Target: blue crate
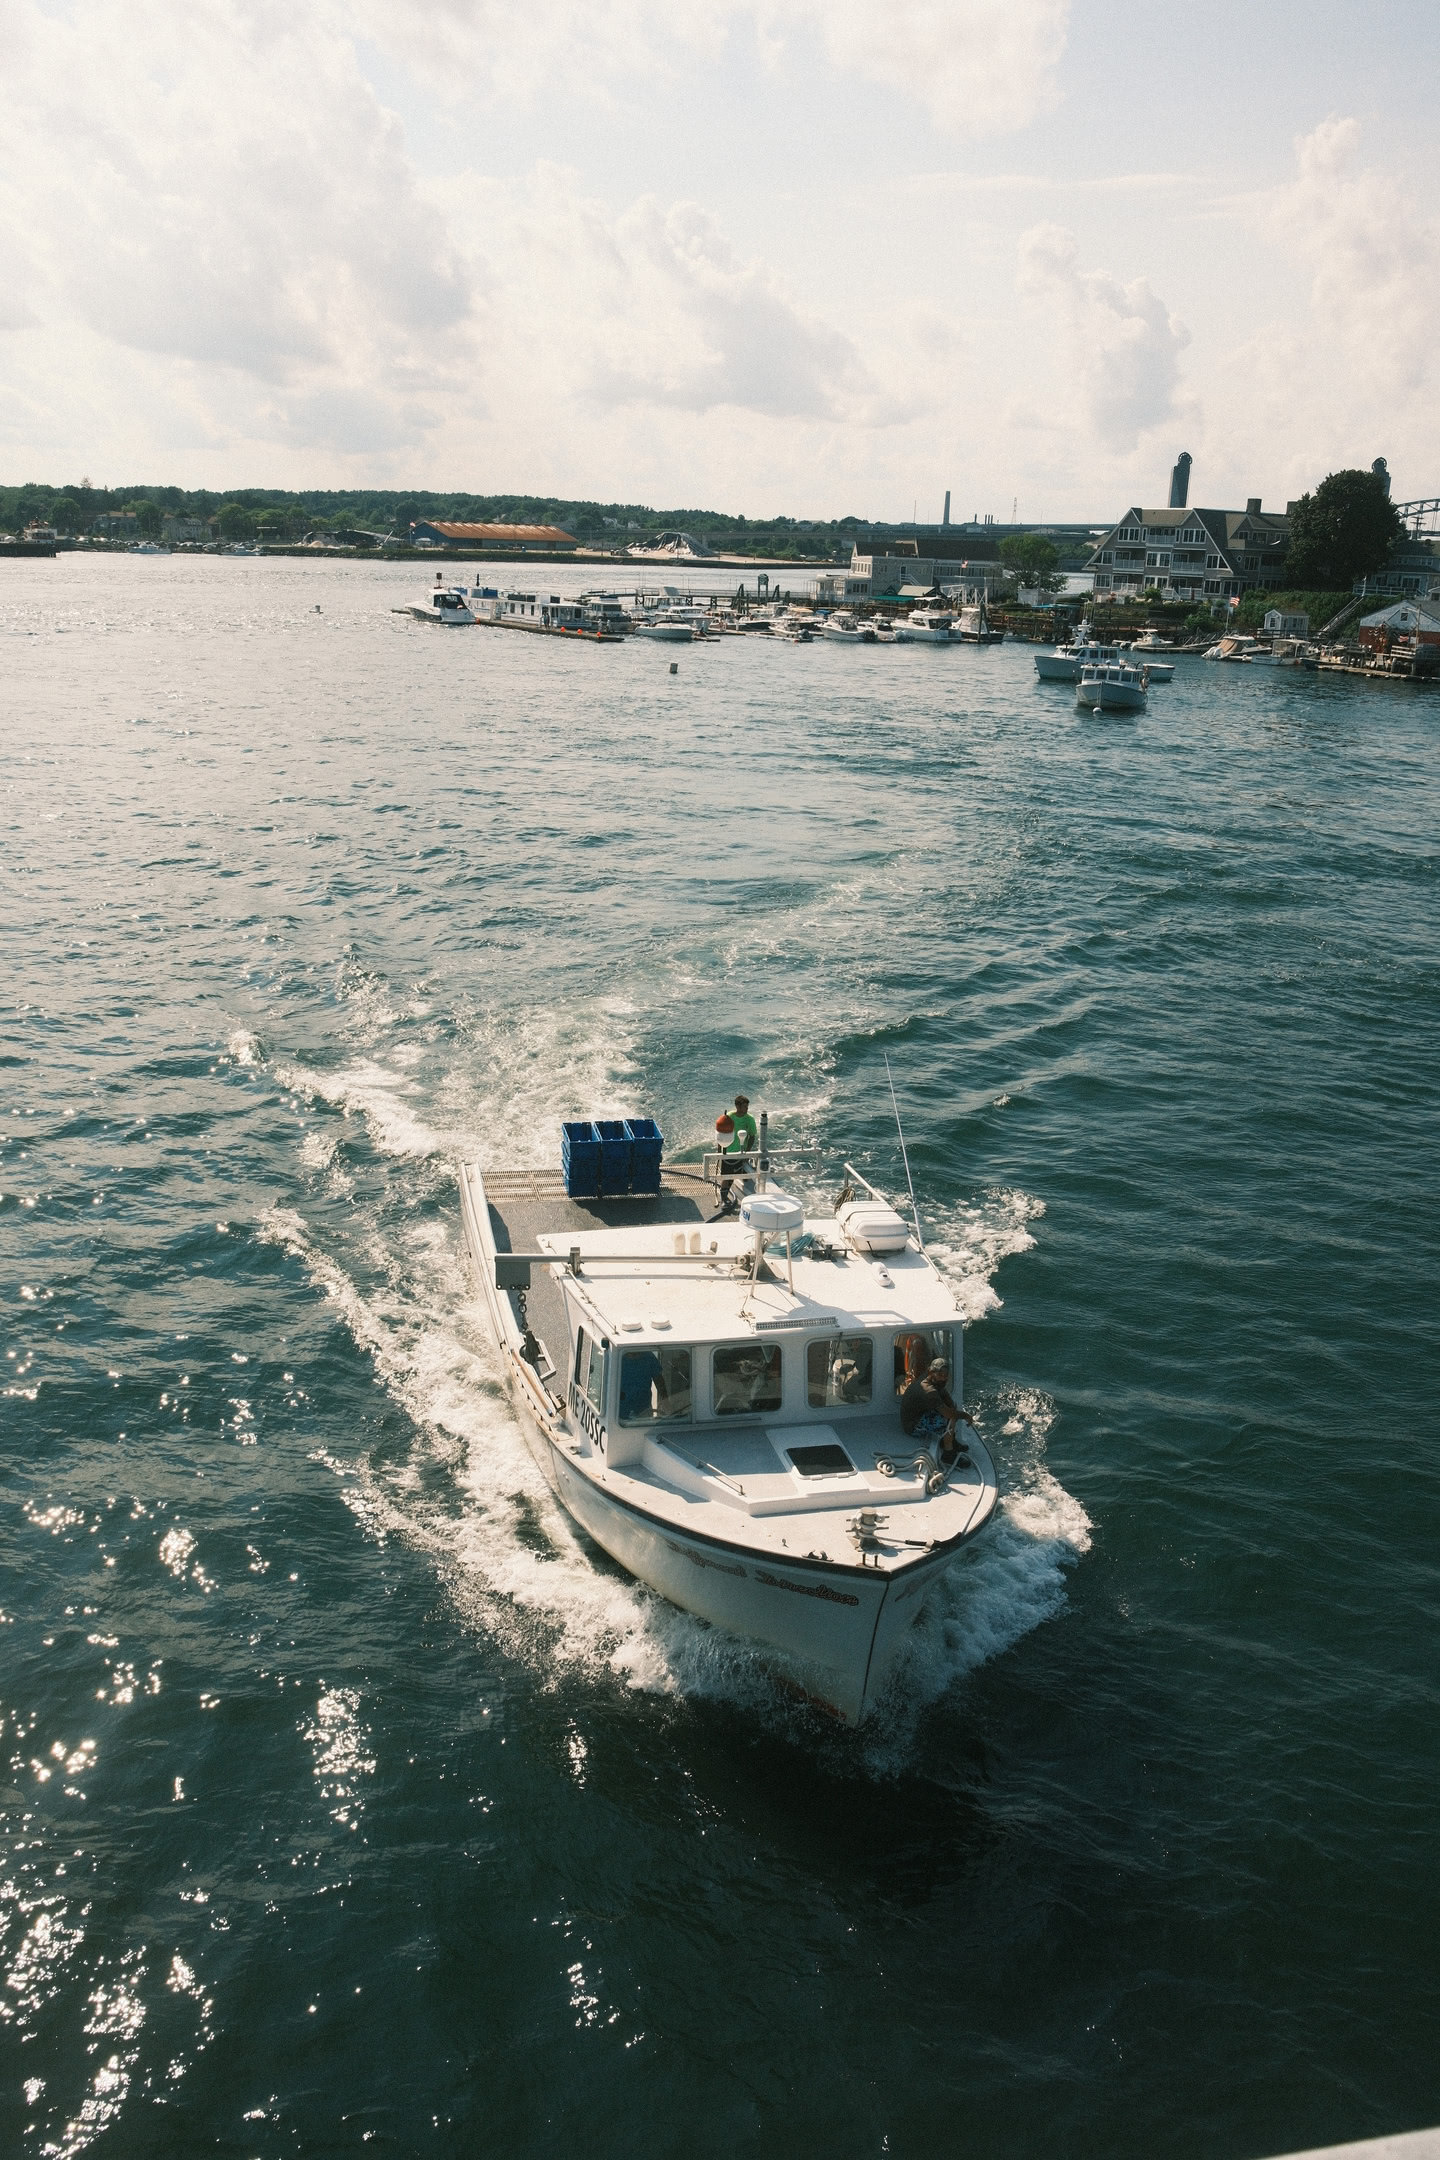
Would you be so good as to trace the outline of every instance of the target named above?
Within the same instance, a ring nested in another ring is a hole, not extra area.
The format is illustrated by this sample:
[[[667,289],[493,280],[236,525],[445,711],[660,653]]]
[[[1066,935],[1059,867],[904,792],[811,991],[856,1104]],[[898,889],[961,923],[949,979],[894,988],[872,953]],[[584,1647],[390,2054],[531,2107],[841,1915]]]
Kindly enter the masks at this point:
[[[601,1184],[602,1144],[594,1126],[589,1120],[562,1123],[562,1168],[567,1197],[598,1197]]]
[[[632,1147],[625,1120],[596,1120],[594,1129],[599,1139],[601,1156],[600,1189],[603,1196],[617,1197],[628,1193],[630,1186]]]
[[[658,1193],[660,1185],[663,1136],[657,1124],[647,1116],[626,1120],[626,1128],[632,1143],[631,1189],[638,1193]]]

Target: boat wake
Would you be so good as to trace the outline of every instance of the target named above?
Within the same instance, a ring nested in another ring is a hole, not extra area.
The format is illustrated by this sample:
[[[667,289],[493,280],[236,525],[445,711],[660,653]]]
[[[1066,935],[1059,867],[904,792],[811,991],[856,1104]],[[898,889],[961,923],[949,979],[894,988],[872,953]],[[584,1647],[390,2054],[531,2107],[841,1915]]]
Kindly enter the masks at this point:
[[[514,1107],[515,1079],[535,1066],[544,1034],[578,1089],[623,1084],[627,1064],[595,1049],[602,1032],[613,1046],[620,1014],[591,1014],[591,1032],[537,1016],[530,1030],[510,1024],[486,1101],[457,1073],[422,1084],[404,1045],[378,1020],[360,1057],[329,1073],[295,1062],[275,1066],[273,1079],[313,1114],[298,1148],[296,1205],[272,1207],[260,1221],[262,1239],[289,1252],[337,1314],[414,1431],[403,1456],[321,1454],[365,1534],[380,1543],[399,1538],[428,1553],[462,1620],[551,1693],[581,1683],[691,1701],[721,1701],[780,1729],[814,1716],[777,1678],[767,1653],[684,1614],[629,1577],[581,1537],[552,1496],[515,1419],[448,1197],[451,1161],[462,1151],[507,1152],[497,1105],[533,1140],[541,1104]],[[992,1526],[925,1601],[879,1709],[858,1738],[863,1762],[876,1774],[893,1773],[907,1758],[922,1716],[969,1672],[1007,1650],[1064,1606],[1066,1571],[1089,1548],[1089,1519],[1044,1464],[1053,1406],[1037,1393],[1014,1392],[972,1402],[981,1434],[1002,1468],[1002,1499]],[[972,1323],[999,1305],[992,1278],[1002,1261],[1031,1247],[1043,1203],[1007,1188],[946,1209],[924,1209],[932,1251]],[[476,1016],[461,1067],[479,1047],[498,1052],[501,1029]],[[363,1143],[372,1170],[384,1166],[383,1200],[346,1165]]]

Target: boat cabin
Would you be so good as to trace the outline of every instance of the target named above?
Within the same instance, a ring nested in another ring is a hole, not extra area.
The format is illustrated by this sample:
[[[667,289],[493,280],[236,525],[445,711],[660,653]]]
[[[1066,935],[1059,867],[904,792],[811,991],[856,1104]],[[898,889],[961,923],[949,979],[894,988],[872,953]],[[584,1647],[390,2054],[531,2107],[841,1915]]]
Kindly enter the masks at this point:
[[[611,1468],[642,1466],[671,1484],[740,1480],[751,1513],[854,1503],[868,1481],[899,1457],[907,1470],[918,1446],[902,1434],[899,1397],[939,1357],[950,1367],[950,1393],[960,1401],[961,1323],[951,1291],[911,1240],[883,1254],[855,1248],[830,1219],[808,1221],[782,1245],[772,1235],[755,1276],[753,1237],[747,1225],[727,1220],[662,1239],[653,1226],[540,1237],[538,1246],[566,1264],[559,1276],[568,1334],[561,1373],[569,1424],[580,1446],[601,1451]]]

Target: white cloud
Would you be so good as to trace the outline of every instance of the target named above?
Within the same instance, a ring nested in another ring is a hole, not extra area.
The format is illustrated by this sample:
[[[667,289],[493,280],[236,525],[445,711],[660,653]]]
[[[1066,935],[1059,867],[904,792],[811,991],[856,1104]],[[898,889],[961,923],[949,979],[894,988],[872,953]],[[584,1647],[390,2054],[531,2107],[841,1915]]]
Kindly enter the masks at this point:
[[[1295,250],[1312,271],[1311,302],[1318,328],[1331,346],[1327,367],[1333,364],[1335,342],[1375,390],[1401,396],[1434,389],[1440,319],[1440,228],[1417,207],[1413,189],[1360,163],[1361,128],[1353,118],[1331,117],[1296,143],[1297,175],[1271,202],[1271,225],[1282,245]]]
[[[1124,285],[1100,271],[1081,270],[1077,237],[1065,228],[1049,223],[1030,228],[1020,239],[1019,288],[1058,329],[1066,383],[1078,404],[1077,418],[1102,446],[1114,452],[1133,451],[1142,433],[1180,415],[1182,403],[1179,361],[1190,334],[1142,277]]]
[[[943,130],[970,137],[988,137],[1021,129],[1059,103],[1057,73],[1066,42],[1070,0],[908,0],[902,12],[879,18],[870,0],[794,0],[783,15],[819,27],[827,53],[835,65],[913,97]]]

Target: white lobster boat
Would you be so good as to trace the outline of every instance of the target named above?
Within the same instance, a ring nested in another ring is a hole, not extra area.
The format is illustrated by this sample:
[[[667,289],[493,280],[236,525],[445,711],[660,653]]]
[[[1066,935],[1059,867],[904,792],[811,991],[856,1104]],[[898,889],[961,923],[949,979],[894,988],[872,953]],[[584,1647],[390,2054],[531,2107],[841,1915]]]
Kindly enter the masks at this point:
[[[609,1200],[568,1198],[560,1176],[460,1166],[462,1221],[524,1433],[560,1503],[597,1545],[660,1595],[712,1624],[771,1648],[782,1677],[846,1723],[857,1724],[874,1704],[927,1592],[992,1515],[998,1499],[994,1463],[973,1433],[947,1465],[936,1441],[903,1436],[899,1392],[935,1356],[950,1363],[952,1397],[961,1402],[962,1321],[953,1295],[907,1224],[851,1169],[836,1214],[816,1217],[768,1182],[761,1152],[736,1214],[706,1218],[722,1162],[667,1170],[653,1194]]]
[[[1137,711],[1145,709],[1147,702],[1148,675],[1145,670],[1121,664],[1083,666],[1076,692],[1076,704],[1083,709],[1094,711]]]

